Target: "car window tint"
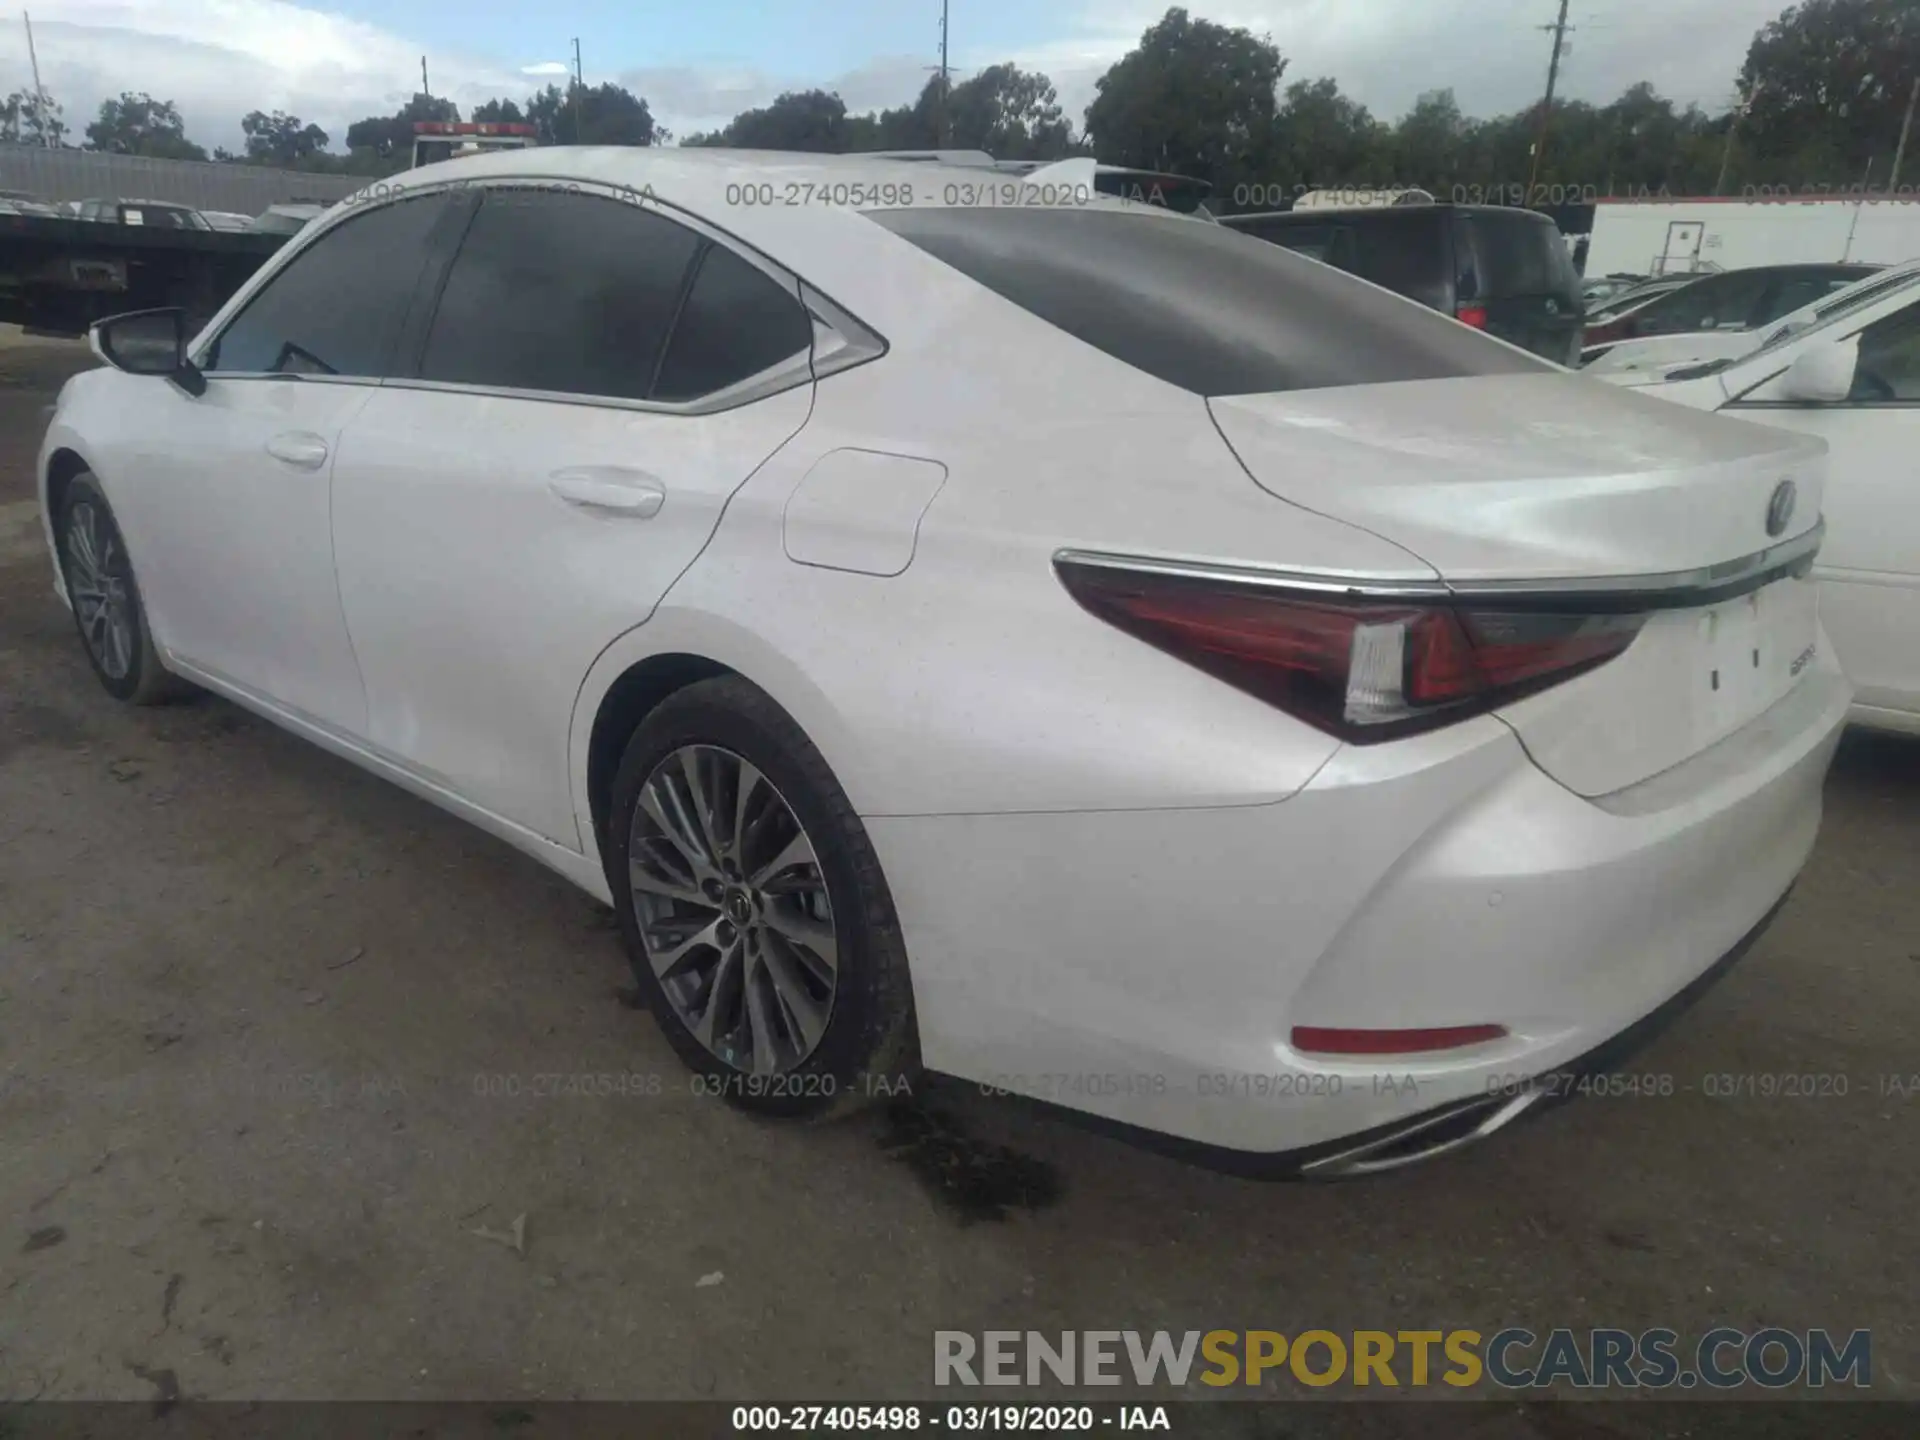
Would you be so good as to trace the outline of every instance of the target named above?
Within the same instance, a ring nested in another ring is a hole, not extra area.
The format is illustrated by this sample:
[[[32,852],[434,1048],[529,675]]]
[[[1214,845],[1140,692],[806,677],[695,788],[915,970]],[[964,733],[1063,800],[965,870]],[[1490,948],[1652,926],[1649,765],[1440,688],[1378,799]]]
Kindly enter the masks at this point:
[[[1803,308],[1838,288],[1853,283],[1850,279],[1835,279],[1823,276],[1793,275],[1782,279],[1767,301],[1761,323],[1766,323],[1783,317]]]
[[[729,387],[812,347],[812,325],[796,294],[726,247],[708,245],[674,328],[651,398],[663,401],[691,400]]]
[[[690,265],[702,242],[693,231],[626,201],[575,192],[531,189],[488,189],[448,275],[422,357],[419,376],[427,380],[638,400],[647,397]]]
[[[1551,366],[1442,315],[1230,227],[1105,207],[976,209],[927,207],[866,212],[874,222],[1047,323],[1145,373],[1200,395],[1232,395],[1444,377],[1551,370]]]
[[[1476,212],[1459,216],[1456,244],[1472,258],[1462,257],[1462,268],[1472,270],[1475,293],[1459,297],[1484,300],[1551,295],[1572,302],[1578,299],[1580,280],[1561,234],[1551,222],[1525,212],[1502,215]]]
[[[424,262],[429,232],[446,207],[443,198],[430,196],[383,205],[343,221],[293,257],[224,329],[208,352],[206,369],[242,373],[295,373],[377,377],[387,374],[391,349]]]
[[[1860,334],[1857,369],[1852,399],[1868,401],[1920,401],[1920,301],[1869,324]]]
[[[1637,317],[1641,334],[1672,333],[1706,329],[1741,328],[1760,322],[1754,317],[1772,279],[1767,272],[1736,272],[1712,277],[1692,284],[1648,306]]]
[[[1312,259],[1351,271],[1356,259],[1353,232],[1347,227],[1328,224],[1310,225],[1282,225],[1244,227],[1250,233]]]
[[[1402,213],[1386,212],[1358,217],[1351,223],[1354,251],[1352,263],[1341,266],[1364,279],[1439,309],[1449,308],[1450,281],[1443,211],[1422,208]]]

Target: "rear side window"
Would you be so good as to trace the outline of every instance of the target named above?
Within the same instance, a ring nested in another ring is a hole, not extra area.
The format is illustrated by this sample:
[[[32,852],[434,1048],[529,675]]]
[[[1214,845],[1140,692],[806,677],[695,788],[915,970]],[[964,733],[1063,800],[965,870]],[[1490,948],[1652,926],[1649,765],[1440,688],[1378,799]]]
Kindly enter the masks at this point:
[[[430,196],[380,206],[341,222],[291,259],[223,330],[208,350],[205,369],[235,373],[279,373],[380,377],[387,374],[392,348],[424,263],[429,233],[446,207],[443,198]]]
[[[1554,369],[1450,319],[1227,226],[1088,206],[1071,209],[1003,209],[921,208],[866,212],[872,220],[1021,308],[1128,365],[1194,393],[1215,396]]]
[[[651,398],[658,401],[687,401],[720,391],[812,348],[812,325],[797,296],[755,266],[724,247],[708,245],[678,317]]]
[[[1312,259],[1350,271],[1356,267],[1356,251],[1352,229],[1345,226],[1329,224],[1292,225],[1282,224],[1240,227],[1252,234]]]
[[[1443,212],[1422,208],[1396,212],[1390,210],[1357,218],[1352,227],[1356,249],[1352,263],[1343,267],[1370,281],[1437,309],[1450,309],[1448,264]]]
[[[1675,333],[1699,330],[1740,329],[1763,322],[1756,318],[1773,278],[1767,271],[1744,271],[1712,276],[1689,285],[1651,303],[1633,317],[1641,334]]]
[[[488,189],[448,274],[419,365],[422,379],[525,390],[632,399],[646,399],[693,260],[703,242],[691,230],[627,202],[578,192],[531,189]]]
[[[1456,215],[1456,244],[1462,270],[1461,299],[1483,301],[1546,295],[1579,300],[1580,280],[1560,231],[1551,222],[1524,214],[1504,215],[1478,213]]]

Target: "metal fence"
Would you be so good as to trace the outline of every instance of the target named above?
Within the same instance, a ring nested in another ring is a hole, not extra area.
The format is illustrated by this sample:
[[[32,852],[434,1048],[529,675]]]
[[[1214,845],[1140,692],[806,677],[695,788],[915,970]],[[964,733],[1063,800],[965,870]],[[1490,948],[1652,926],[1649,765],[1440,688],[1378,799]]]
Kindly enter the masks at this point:
[[[176,203],[200,209],[256,215],[272,204],[303,201],[330,204],[368,183],[365,177],[312,174],[247,165],[163,159],[0,143],[0,188],[21,191],[47,201],[130,198]]]

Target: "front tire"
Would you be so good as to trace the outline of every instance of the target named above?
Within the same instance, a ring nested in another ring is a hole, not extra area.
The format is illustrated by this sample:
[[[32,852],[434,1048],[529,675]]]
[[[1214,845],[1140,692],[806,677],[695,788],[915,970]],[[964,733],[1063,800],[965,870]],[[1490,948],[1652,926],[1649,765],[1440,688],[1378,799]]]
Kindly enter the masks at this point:
[[[111,696],[127,704],[145,706],[166,703],[192,693],[192,687],[165,669],[153,638],[127,548],[102,490],[90,472],[81,471],[69,482],[55,523],[63,581],[83,647],[99,681]]]
[[[632,735],[613,783],[605,848],[608,879],[638,986],[675,1051],[700,1078],[695,1087],[757,1112],[781,1115],[815,1114],[903,1092],[918,1071],[907,958],[892,902],[864,827],[817,749],[773,699],[737,676],[690,685],[660,704]]]

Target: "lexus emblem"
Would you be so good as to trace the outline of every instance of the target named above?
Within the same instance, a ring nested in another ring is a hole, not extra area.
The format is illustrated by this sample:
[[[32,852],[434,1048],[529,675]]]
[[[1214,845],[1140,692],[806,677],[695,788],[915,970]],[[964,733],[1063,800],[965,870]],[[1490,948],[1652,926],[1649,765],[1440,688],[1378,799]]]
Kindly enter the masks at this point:
[[[1784,479],[1774,488],[1766,513],[1766,531],[1771,538],[1782,534],[1790,523],[1795,509],[1797,490],[1794,480]]]

